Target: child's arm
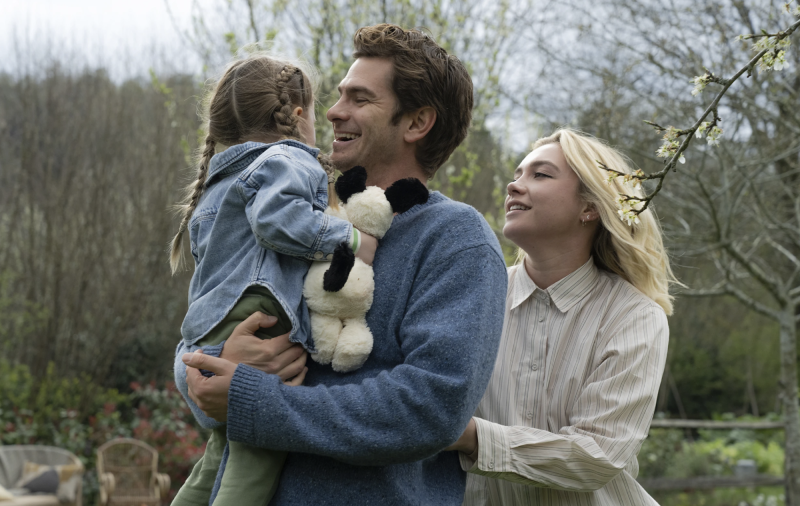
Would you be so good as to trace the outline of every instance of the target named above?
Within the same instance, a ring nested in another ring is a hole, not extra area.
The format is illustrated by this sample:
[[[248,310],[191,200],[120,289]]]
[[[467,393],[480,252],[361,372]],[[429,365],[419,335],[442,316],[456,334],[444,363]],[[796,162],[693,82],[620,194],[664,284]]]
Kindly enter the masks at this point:
[[[246,212],[252,229],[260,245],[286,255],[314,260],[330,260],[336,246],[344,242],[356,250],[361,235],[349,222],[326,214],[322,211],[314,208],[313,203],[318,191],[327,180],[327,175],[309,153],[296,149],[291,154],[297,154],[294,158],[281,154],[272,153],[263,159],[257,160],[241,177],[240,189],[246,204]]]

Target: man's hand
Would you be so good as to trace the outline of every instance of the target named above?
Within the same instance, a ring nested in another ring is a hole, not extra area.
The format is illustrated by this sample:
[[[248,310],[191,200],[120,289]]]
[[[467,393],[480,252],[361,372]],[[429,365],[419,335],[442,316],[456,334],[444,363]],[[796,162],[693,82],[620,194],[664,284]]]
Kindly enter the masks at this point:
[[[206,415],[220,422],[225,422],[227,418],[228,393],[233,375],[236,369],[237,365],[225,359],[208,356],[199,351],[194,353],[188,353],[182,356],[182,361],[187,365],[186,374],[189,396]],[[201,374],[199,368],[213,372],[216,376],[206,377]]]
[[[307,370],[305,366],[308,354],[300,345],[289,341],[289,333],[270,339],[261,339],[255,336],[255,332],[262,328],[272,327],[278,320],[273,316],[269,316],[257,311],[238,325],[225,343],[220,357],[235,364],[243,363],[269,374],[277,374],[286,385],[295,386],[302,384]]]
[[[477,459],[478,451],[478,444],[477,427],[473,417],[471,418],[465,430],[456,442],[443,451],[459,451],[466,454],[475,461]]]

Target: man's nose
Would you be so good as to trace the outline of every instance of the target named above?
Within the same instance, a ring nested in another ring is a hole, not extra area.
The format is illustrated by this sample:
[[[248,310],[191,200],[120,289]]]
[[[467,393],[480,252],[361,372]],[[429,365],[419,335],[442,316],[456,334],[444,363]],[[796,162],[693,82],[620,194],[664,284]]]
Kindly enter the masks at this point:
[[[326,116],[329,121],[333,123],[335,121],[343,121],[347,119],[345,109],[342,103],[341,97],[327,112]]]

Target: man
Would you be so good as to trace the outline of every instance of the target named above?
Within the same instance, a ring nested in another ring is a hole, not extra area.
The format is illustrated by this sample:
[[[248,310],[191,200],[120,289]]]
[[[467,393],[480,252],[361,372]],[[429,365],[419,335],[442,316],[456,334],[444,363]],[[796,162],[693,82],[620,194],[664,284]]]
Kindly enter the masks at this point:
[[[222,358],[193,354],[184,355],[190,395],[207,414],[219,420],[227,419],[229,439],[261,447],[290,452],[271,504],[378,504],[382,506],[416,504],[461,505],[466,480],[455,452],[439,453],[458,438],[475,410],[491,375],[501,331],[507,280],[504,262],[494,234],[476,210],[433,192],[428,202],[397,216],[378,249],[374,260],[375,292],[367,322],[374,335],[374,348],[365,365],[353,373],[341,374],[310,362],[303,386],[287,386],[280,377],[249,366],[258,360],[228,360],[224,349]],[[368,184],[385,188],[398,179],[414,177],[424,181],[431,178],[465,137],[471,119],[472,83],[463,65],[421,32],[384,24],[360,29],[354,37],[356,60],[339,86],[340,99],[326,114],[334,127],[333,160],[342,170],[360,164],[368,169]],[[209,378],[201,376],[197,368],[210,370],[217,375]],[[285,363],[297,366],[296,354]]]

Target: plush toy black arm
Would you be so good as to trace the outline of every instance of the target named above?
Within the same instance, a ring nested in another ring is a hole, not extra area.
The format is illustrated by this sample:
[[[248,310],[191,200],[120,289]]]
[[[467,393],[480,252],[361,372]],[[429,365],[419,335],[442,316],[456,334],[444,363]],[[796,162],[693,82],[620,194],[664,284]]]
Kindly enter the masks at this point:
[[[330,267],[324,274],[323,279],[323,290],[330,292],[335,292],[341,290],[344,286],[354,265],[355,256],[350,246],[346,243],[342,243],[335,248]]]
[[[385,190],[385,195],[395,213],[403,213],[418,204],[423,204],[427,202],[429,195],[428,190],[422,182],[415,178],[407,178],[396,181]]]
[[[346,203],[351,196],[357,193],[363,192],[366,188],[367,173],[365,168],[361,166],[355,166],[342,174],[335,182],[335,189],[338,196],[342,202]]]

